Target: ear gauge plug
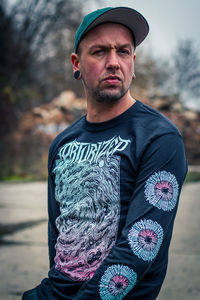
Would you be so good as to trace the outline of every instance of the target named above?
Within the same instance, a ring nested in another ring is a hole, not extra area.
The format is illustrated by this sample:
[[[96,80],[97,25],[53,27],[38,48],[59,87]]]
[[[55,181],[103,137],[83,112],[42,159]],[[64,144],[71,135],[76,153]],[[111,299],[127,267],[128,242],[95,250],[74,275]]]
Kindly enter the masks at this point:
[[[79,80],[81,77],[80,71],[78,70],[76,71],[75,71],[73,75],[75,79]]]
[[[135,73],[133,73],[132,78],[133,80],[137,78],[136,77]]]

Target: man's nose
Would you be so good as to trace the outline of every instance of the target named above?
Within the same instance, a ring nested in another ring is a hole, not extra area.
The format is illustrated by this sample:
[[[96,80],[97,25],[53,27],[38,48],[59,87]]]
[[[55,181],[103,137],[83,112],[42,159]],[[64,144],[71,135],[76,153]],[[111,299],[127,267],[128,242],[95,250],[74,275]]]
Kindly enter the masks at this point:
[[[119,58],[115,50],[113,50],[109,52],[107,56],[106,67],[108,69],[119,69],[120,65],[119,62]]]

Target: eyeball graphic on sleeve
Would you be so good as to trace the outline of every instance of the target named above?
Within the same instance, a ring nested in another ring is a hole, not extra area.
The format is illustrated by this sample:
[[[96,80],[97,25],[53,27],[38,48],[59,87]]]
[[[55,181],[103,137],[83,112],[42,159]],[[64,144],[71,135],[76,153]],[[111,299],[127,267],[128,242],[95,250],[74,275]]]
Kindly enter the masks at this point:
[[[113,265],[109,267],[108,267],[101,279],[100,286],[100,296],[102,300],[120,300],[124,298],[127,294],[133,287],[135,284],[137,278],[137,274],[131,269],[127,266],[121,265]]]
[[[135,223],[132,227],[129,232],[128,237],[129,244],[134,254],[144,261],[152,261],[156,256],[159,250],[162,243],[163,237],[163,230],[161,226],[161,225],[154,221],[145,219]]]
[[[158,208],[168,212],[172,210],[175,206],[177,202],[179,189],[178,183],[175,176],[169,172],[164,171],[160,171],[156,173],[155,173],[146,181],[144,194],[147,201],[151,204]]]

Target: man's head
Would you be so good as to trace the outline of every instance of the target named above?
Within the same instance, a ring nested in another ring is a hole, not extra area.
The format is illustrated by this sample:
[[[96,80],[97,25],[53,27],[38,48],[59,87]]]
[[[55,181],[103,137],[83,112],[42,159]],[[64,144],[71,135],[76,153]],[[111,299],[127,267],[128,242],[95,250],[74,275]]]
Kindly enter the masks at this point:
[[[108,8],[96,11],[90,14],[85,17],[77,32],[75,40],[75,53],[72,54],[72,61],[74,74],[80,74],[77,79],[82,78],[87,98],[89,97],[94,99],[99,102],[110,103],[114,102],[122,98],[128,92],[133,76],[134,70],[135,52],[134,54],[135,47],[139,45],[148,33],[148,25],[144,17],[134,10],[127,8]]]
[[[96,10],[85,16],[76,33],[75,38],[74,52],[77,53],[78,51],[79,44],[83,37],[91,30],[98,25],[106,23],[115,23],[123,25],[127,27],[132,33],[135,47],[137,47],[146,37],[149,31],[149,27],[147,22],[145,18],[141,14],[135,10],[127,7],[107,7],[100,9]]]

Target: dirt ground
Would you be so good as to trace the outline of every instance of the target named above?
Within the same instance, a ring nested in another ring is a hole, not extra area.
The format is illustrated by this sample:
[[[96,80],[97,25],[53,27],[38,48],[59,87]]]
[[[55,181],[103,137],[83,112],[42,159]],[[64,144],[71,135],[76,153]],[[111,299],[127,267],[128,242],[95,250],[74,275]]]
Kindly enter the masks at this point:
[[[0,277],[0,300],[20,300],[22,292],[35,286],[47,275],[48,269],[47,226],[47,218],[46,183],[42,182],[36,182],[32,183],[0,183],[0,264],[1,268]],[[170,249],[169,263],[167,275],[160,294],[157,300],[200,300],[200,237],[199,233],[200,223],[200,219],[199,215],[200,209],[200,183],[184,184],[177,215],[173,237]]]

